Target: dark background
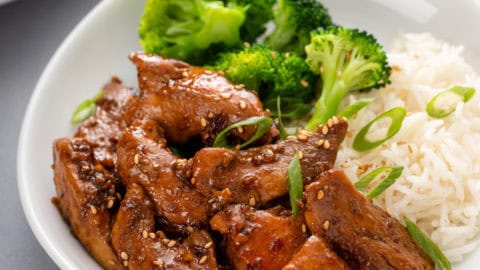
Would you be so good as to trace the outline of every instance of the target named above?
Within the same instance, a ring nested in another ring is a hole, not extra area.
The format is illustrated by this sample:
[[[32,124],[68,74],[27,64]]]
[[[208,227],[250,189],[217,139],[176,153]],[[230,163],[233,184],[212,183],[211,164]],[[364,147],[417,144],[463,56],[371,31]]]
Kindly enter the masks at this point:
[[[49,60],[63,40],[73,28],[100,0],[18,0],[1,6],[0,8],[0,155],[0,269],[13,269],[17,270],[28,269],[54,269],[58,268],[41,247],[32,233],[28,225],[19,200],[16,176],[16,152],[21,125],[28,102],[37,81]]]

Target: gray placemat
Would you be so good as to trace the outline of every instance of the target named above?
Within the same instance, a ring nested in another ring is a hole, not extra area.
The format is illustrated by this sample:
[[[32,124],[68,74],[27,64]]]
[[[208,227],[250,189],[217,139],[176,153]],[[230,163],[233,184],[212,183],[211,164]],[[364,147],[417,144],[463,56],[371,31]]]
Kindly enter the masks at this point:
[[[0,269],[13,269],[17,270],[28,269],[58,269],[54,263],[42,249],[29,228],[19,201],[16,177],[16,153],[18,138],[23,117],[30,96],[41,73],[50,58],[63,40],[71,30],[100,0],[20,0],[0,6],[0,157],[0,253]]]

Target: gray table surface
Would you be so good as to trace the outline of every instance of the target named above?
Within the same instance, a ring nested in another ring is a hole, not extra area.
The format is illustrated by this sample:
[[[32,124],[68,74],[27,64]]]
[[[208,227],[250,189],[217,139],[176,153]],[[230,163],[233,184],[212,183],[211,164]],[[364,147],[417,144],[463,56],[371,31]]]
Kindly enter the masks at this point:
[[[48,61],[63,40],[77,23],[100,1],[98,0],[20,0],[0,6],[0,158],[0,219],[0,269],[13,269],[17,270],[28,269],[58,269],[54,263],[43,250],[32,233],[28,225],[19,200],[16,176],[16,152],[22,120],[30,97],[37,81]]]

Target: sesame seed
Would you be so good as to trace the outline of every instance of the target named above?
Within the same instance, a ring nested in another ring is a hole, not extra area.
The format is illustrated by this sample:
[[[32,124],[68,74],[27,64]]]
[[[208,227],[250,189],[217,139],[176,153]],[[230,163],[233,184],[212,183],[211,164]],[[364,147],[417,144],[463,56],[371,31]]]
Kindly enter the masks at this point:
[[[128,254],[124,251],[122,251],[120,255],[123,260],[128,260]]]
[[[201,121],[200,122],[202,127],[206,127],[207,126],[207,122],[205,118],[201,118]]]
[[[247,107],[245,102],[244,101],[240,101],[239,105],[241,109],[245,109]]]
[[[172,247],[176,245],[177,242],[174,240],[170,240],[167,245],[168,247]]]
[[[298,157],[300,160],[303,159],[303,155],[304,157],[303,152],[299,151],[298,151]]]
[[[386,208],[386,211],[389,216],[393,216],[391,215],[393,214],[390,208]]]
[[[218,74],[222,76],[224,75],[224,72],[220,70],[221,71],[217,71]]]
[[[288,137],[287,135],[287,140],[289,139],[293,139],[297,137],[293,135],[289,135]]]
[[[242,134],[244,130],[242,126],[238,126],[237,129],[238,133]]]
[[[256,203],[256,201],[254,197],[251,197],[249,200],[249,204],[250,206],[254,206]]]
[[[187,226],[186,230],[191,233],[192,232],[194,231],[193,227],[191,226]]]
[[[113,207],[114,203],[114,200],[112,199],[110,199],[107,204],[107,208],[109,208],[109,209]]]
[[[204,248],[207,249],[211,247],[212,247],[213,243],[214,242],[210,241],[204,245]]]
[[[408,143],[407,147],[410,154],[413,153],[413,149],[411,145],[409,144]]]
[[[290,57],[290,53],[286,52],[288,53],[285,53],[285,58],[289,58]]]
[[[342,166],[340,167],[345,168],[349,168],[350,166],[349,162],[347,161],[346,161],[340,165]]]
[[[320,67],[320,73],[323,74],[324,72],[324,67],[322,67],[324,66]]]
[[[108,263],[111,265],[115,265],[116,264],[115,261],[111,260],[108,260]]]
[[[248,42],[244,42],[243,44],[244,46],[249,48],[250,46],[251,48],[251,44]]]
[[[329,229],[330,223],[327,219],[323,224],[324,229],[327,230]]]
[[[236,85],[233,87],[237,90],[242,90],[244,87],[244,85],[242,84],[238,85]]]
[[[316,145],[319,147],[323,145],[324,144],[324,140],[322,139],[321,139],[317,141]]]
[[[154,263],[153,264],[160,267],[163,267],[164,262],[161,260],[156,260],[152,262]]]
[[[142,235],[142,237],[146,239],[148,236],[148,232],[145,230],[143,230]]]
[[[277,56],[275,52],[273,51],[272,50],[271,55],[272,59],[276,59]]]
[[[128,261],[126,260],[124,261],[123,262],[124,267],[128,267]]]
[[[302,224],[301,229],[303,233],[306,233],[306,225],[304,224]]]
[[[324,193],[321,189],[317,194],[317,199],[320,200],[324,197]]]
[[[323,135],[326,135],[328,133],[328,129],[329,130],[327,125],[323,125],[322,130],[321,131]]]
[[[208,114],[208,118],[213,118],[214,116],[213,112],[209,112]]]
[[[307,136],[303,134],[300,134],[298,135],[297,136],[300,141],[305,141],[309,138]]]
[[[337,77],[341,77],[343,75],[342,71],[338,70],[340,71],[337,71]]]
[[[139,156],[140,155],[136,154],[134,156],[134,164],[138,164],[139,162]]]
[[[191,182],[194,186],[196,183],[196,178],[194,177],[192,177]]]
[[[209,74],[213,74],[214,73],[210,70],[205,70],[205,73],[211,75]]]
[[[208,257],[205,255],[201,257],[199,261],[199,264],[202,264],[206,262]]]
[[[182,74],[183,77],[188,77],[188,72],[187,71],[183,71]]]
[[[90,206],[91,213],[95,215],[96,213],[97,215],[97,210],[95,206]]]
[[[301,81],[300,79],[300,84],[304,87],[308,87],[309,85],[310,84],[306,81],[302,79]]]
[[[237,144],[235,147],[236,150],[240,150],[241,148],[240,144]]]
[[[222,92],[221,97],[225,99],[229,99],[230,98],[232,94],[230,93],[223,93]]]
[[[339,119],[335,116],[332,117],[333,124],[338,124],[339,123]]]
[[[116,194],[118,200],[121,200],[122,198],[121,194],[118,192]]]
[[[155,239],[156,235],[155,233],[151,232],[148,234],[151,239]]]
[[[327,120],[327,125],[330,129],[333,125],[333,121],[331,118]]]
[[[329,149],[330,148],[330,144],[328,140],[327,139],[324,143],[324,147],[325,149]]]
[[[166,238],[162,240],[164,244],[168,244],[170,241],[170,240]]]
[[[161,239],[166,238],[166,236],[164,232],[160,230],[156,232],[156,235]]]
[[[346,117],[342,117],[341,119],[346,122],[348,119]]]

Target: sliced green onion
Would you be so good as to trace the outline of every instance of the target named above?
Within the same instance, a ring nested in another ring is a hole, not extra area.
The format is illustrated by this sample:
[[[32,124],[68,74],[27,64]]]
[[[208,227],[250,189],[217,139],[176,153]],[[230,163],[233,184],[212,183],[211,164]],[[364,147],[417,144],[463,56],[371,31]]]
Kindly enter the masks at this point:
[[[375,198],[385,191],[389,187],[394,184],[396,180],[401,176],[403,170],[403,166],[396,166],[394,167],[382,167],[378,168],[363,176],[359,181],[355,183],[355,187],[362,192],[366,192],[368,186],[380,173],[389,172],[380,183],[370,192],[365,196],[368,198]]]
[[[95,113],[96,104],[95,103],[97,100],[103,96],[103,90],[98,93],[92,98],[84,101],[78,105],[71,118],[71,124],[77,124],[82,122],[91,116]]]
[[[280,96],[277,96],[277,108],[278,122],[279,120],[278,126],[280,134],[281,139],[285,140],[288,136],[288,133],[287,133],[283,124],[282,118],[281,107],[281,100]]]
[[[341,118],[344,117],[348,119],[349,119],[354,115],[360,111],[362,109],[374,101],[374,99],[372,98],[363,98],[365,99],[360,99],[348,106],[337,115],[337,117]]]
[[[352,146],[356,151],[361,152],[370,150],[380,145],[395,135],[400,129],[402,125],[403,120],[406,115],[406,109],[401,107],[397,107],[385,112],[378,116],[368,124],[359,131],[355,138]],[[391,118],[392,121],[385,137],[381,139],[375,141],[371,141],[366,138],[370,128],[373,124],[384,118]]]
[[[448,107],[446,108],[436,107],[437,100],[443,96],[450,94],[454,94],[462,98],[463,102],[467,102],[472,98],[475,93],[475,89],[474,88],[459,86],[454,86],[441,92],[435,96],[428,102],[426,110],[429,116],[436,118],[442,118],[447,116],[451,114],[455,111],[455,106]]]
[[[288,188],[290,200],[292,211],[292,215],[294,216],[298,213],[299,209],[297,202],[297,200],[302,199],[303,193],[303,182],[300,162],[299,157],[299,152],[297,151],[291,161],[289,165],[288,174]]]
[[[305,116],[311,111],[312,107],[311,103],[305,103],[301,100],[295,98],[287,97],[282,97],[282,115],[283,119],[300,119]],[[264,101],[263,103],[265,108],[275,108],[277,105],[277,99],[271,98]],[[272,117],[278,117],[278,114],[272,109]]]
[[[406,217],[404,217],[404,221],[406,225],[408,231],[411,236],[424,251],[428,254],[435,264],[437,269],[444,270],[442,269],[450,270],[451,266],[448,259],[442,252],[434,242],[430,239],[418,228],[416,224],[411,221]]]
[[[271,126],[273,122],[272,118],[261,116],[255,117],[248,118],[233,124],[224,129],[218,134],[213,143],[213,147],[217,147],[234,148],[228,145],[227,136],[230,131],[239,127],[247,126],[252,125],[256,125],[257,129],[256,133],[247,141],[240,145],[240,148],[244,148],[257,140],[263,136],[268,130]]]

